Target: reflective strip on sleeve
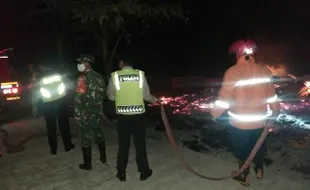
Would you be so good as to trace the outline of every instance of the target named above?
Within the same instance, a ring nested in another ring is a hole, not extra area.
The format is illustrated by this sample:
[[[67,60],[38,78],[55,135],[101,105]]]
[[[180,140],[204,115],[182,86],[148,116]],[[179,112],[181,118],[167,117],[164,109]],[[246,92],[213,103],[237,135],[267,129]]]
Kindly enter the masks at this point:
[[[139,88],[143,88],[143,76],[142,71],[139,71]]]
[[[274,95],[274,96],[267,99],[267,103],[273,103],[277,101],[278,99],[277,95]]]
[[[120,86],[118,74],[116,73],[115,72],[114,77],[115,87],[118,92],[120,90]]]
[[[230,107],[229,103],[224,101],[218,100],[216,102],[215,100],[215,105],[218,107],[222,108],[227,109]]]
[[[271,79],[269,78],[253,78],[255,79],[242,80],[238,81],[235,85],[236,86],[244,86],[253,85],[265,83],[271,82]]]

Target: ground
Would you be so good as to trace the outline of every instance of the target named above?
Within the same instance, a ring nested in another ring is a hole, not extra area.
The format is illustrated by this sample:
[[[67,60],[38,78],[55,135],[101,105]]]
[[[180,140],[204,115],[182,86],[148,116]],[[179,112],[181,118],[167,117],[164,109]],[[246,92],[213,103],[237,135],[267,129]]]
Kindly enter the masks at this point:
[[[44,135],[45,129],[43,119],[24,120],[8,124],[3,127],[22,134],[16,135],[16,139],[19,137],[28,138],[30,133],[37,135],[25,143],[26,150],[19,153],[6,155],[0,159],[0,184],[1,190],[50,190],[54,189],[71,190],[82,190],[87,189],[96,190],[103,189],[107,190],[118,189],[141,189],[156,190],[160,189],[183,190],[193,189],[200,190],[235,190],[246,189],[232,180],[218,181],[209,181],[196,177],[183,168],[171,150],[170,146],[163,133],[155,131],[151,129],[148,130],[148,152],[150,164],[155,174],[148,180],[144,182],[139,181],[133,154],[134,150],[131,151],[130,161],[128,167],[127,182],[123,183],[119,182],[115,177],[115,168],[117,148],[116,136],[116,132],[115,128],[106,128],[107,152],[109,165],[104,165],[99,162],[99,154],[96,146],[93,146],[93,170],[89,172],[82,171],[78,168],[78,164],[82,161],[81,151],[79,147],[79,139],[76,131],[76,126],[72,122],[72,128],[76,135],[73,142],[77,145],[74,150],[68,153],[64,152],[61,142],[59,142],[59,153],[55,156],[51,156],[48,151],[47,140]],[[257,180],[252,171],[251,176],[251,187],[247,188],[255,190],[263,189],[282,190],[309,190],[310,182],[308,175],[292,170],[283,162],[276,162],[266,169],[264,180]],[[236,163],[234,159],[208,155],[196,152],[186,148],[181,147],[180,149],[191,166],[198,171],[206,175],[215,176],[227,176],[232,170],[236,169]]]

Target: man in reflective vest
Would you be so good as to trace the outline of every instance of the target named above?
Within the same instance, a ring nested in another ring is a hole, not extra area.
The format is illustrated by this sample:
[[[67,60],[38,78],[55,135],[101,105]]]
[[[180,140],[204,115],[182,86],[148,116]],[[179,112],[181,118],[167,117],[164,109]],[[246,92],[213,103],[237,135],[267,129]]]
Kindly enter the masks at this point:
[[[230,52],[236,53],[237,57],[237,63],[226,71],[223,81],[214,109],[211,110],[211,114],[215,119],[221,116],[225,110],[228,110],[229,120],[230,124],[233,126],[232,135],[233,154],[239,161],[239,166],[242,166],[261,134],[268,120],[274,118],[279,114],[280,106],[271,80],[272,74],[262,65],[257,64],[255,57],[256,45],[251,41],[237,41],[230,47]],[[257,178],[261,179],[263,176],[263,163],[266,147],[265,142],[258,152],[254,160],[256,164],[255,169]],[[248,186],[249,184],[248,178],[249,170],[248,168],[240,176],[233,178],[242,184]]]
[[[34,79],[36,82],[32,96],[33,113],[36,115],[38,110],[37,107],[42,111],[47,127],[48,142],[50,147],[50,151],[53,156],[57,153],[57,122],[63,141],[65,151],[69,151],[74,148],[74,145],[72,144],[69,124],[68,109],[66,105],[65,99],[66,93],[66,87],[65,83],[64,78],[54,67],[53,63],[45,63],[40,66],[40,70],[38,74],[38,77]]]
[[[103,101],[106,94],[106,85],[104,79],[96,72],[91,68],[91,63],[94,63],[94,59],[91,55],[83,54],[76,60],[78,61],[77,68],[81,74],[78,79],[75,96],[75,100],[74,115],[75,119],[81,130],[81,144],[83,156],[83,163],[79,165],[79,168],[83,170],[91,170],[92,168],[91,159],[92,161],[92,150],[91,152],[92,138],[98,146],[100,153],[100,160],[103,164],[107,162],[106,153],[106,147],[104,135],[100,120],[102,112],[103,106]]]
[[[126,181],[126,171],[128,160],[130,144],[131,135],[133,135],[134,143],[136,151],[136,159],[138,170],[140,173],[140,180],[145,180],[152,175],[152,171],[149,167],[146,148],[146,139],[145,135],[146,129],[143,123],[143,115],[145,112],[144,100],[151,103],[155,103],[158,99],[151,95],[148,84],[143,71],[132,68],[127,60],[122,60],[118,63],[121,70],[111,73],[111,79],[108,85],[107,95],[110,100],[115,101],[116,111],[118,119],[118,138],[119,146],[117,158],[117,173],[116,177],[121,181]]]

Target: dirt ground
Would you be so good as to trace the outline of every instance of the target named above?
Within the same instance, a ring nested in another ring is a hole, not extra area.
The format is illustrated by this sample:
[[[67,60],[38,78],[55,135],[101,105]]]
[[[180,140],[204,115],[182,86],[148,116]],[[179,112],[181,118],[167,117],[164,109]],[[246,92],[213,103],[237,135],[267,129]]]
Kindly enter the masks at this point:
[[[251,176],[251,187],[243,187],[231,180],[219,181],[208,181],[194,176],[183,168],[171,150],[168,142],[163,134],[149,129],[148,134],[148,146],[149,161],[154,173],[150,179],[144,182],[139,181],[139,176],[134,158],[134,149],[132,149],[127,172],[127,182],[121,183],[115,177],[115,169],[117,146],[116,130],[112,128],[106,128],[107,152],[109,165],[104,165],[99,162],[99,154],[96,146],[93,146],[93,170],[89,172],[81,171],[78,166],[82,159],[76,127],[73,123],[73,130],[77,137],[73,139],[77,147],[69,153],[64,152],[61,142],[59,142],[59,150],[57,156],[51,156],[48,149],[46,136],[44,138],[45,128],[44,123],[42,119],[19,121],[2,126],[16,132],[15,140],[18,141],[22,138],[27,138],[33,134],[37,136],[31,139],[25,144],[26,150],[22,152],[14,154],[6,155],[0,159],[0,190],[51,190],[55,189],[70,190],[96,190],[103,189],[107,190],[132,189],[140,189],[157,190],[161,189],[180,190],[186,190],[190,189],[201,190],[239,190],[246,189],[261,190],[265,189],[280,190],[308,190],[310,185],[309,176],[293,170],[284,163],[277,162],[266,168],[264,180],[257,180],[252,171]],[[214,176],[226,176],[238,166],[234,160],[211,156],[191,151],[190,149],[184,148],[180,148],[186,159],[194,169],[204,174]]]

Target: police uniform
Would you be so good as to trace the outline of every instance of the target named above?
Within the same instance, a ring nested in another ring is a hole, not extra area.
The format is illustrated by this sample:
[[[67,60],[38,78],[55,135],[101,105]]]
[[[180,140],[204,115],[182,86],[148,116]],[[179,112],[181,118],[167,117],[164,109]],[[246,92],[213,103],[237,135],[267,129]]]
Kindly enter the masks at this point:
[[[42,113],[46,122],[47,128],[48,141],[50,148],[51,154],[57,154],[57,123],[63,140],[65,151],[69,151],[74,148],[74,145],[72,144],[69,124],[69,120],[68,111],[65,100],[66,92],[66,87],[65,82],[62,75],[55,70],[47,66],[43,66],[43,69],[39,72],[38,77],[36,81],[35,93],[32,97],[32,102],[35,108],[39,107],[39,109]]]
[[[266,125],[266,122],[278,115],[280,107],[271,79],[271,73],[262,65],[256,63],[255,56],[255,44],[251,41],[238,41],[232,45],[230,51],[237,54],[237,63],[226,71],[220,91],[216,102],[215,103],[215,108],[211,110],[211,114],[215,119],[221,116],[225,110],[228,110],[229,120],[230,123],[233,127],[231,135],[231,139],[233,147],[233,154],[239,161],[239,167],[243,165],[260,136]],[[257,178],[263,178],[263,162],[266,149],[266,144],[264,143],[258,151],[254,159],[256,165],[255,170],[257,174]],[[248,179],[249,169],[248,167],[240,176],[234,178],[243,185],[249,185]]]
[[[134,69],[128,65],[121,70],[111,73],[111,79],[108,86],[108,98],[113,101],[115,101],[115,105],[118,122],[118,141],[119,145],[117,159],[117,178],[122,181],[126,181],[126,171],[129,153],[131,135],[133,135],[134,143],[136,151],[136,161],[141,180],[145,180],[152,175],[152,171],[149,167],[146,148],[146,139],[145,135],[146,131],[146,127],[142,122],[145,111],[144,99],[145,100],[152,103],[158,100],[150,94],[149,87],[145,78],[143,71]]]
[[[80,70],[81,74],[78,79],[75,97],[74,117],[81,130],[81,144],[83,156],[83,163],[79,165],[80,169],[87,170],[91,170],[92,166],[91,162],[92,156],[91,147],[93,138],[98,147],[100,154],[100,160],[103,164],[107,162],[106,153],[106,147],[104,135],[102,126],[100,121],[103,107],[103,101],[106,94],[106,85],[104,79],[97,73],[93,69],[89,68],[84,68],[84,70]],[[83,66],[83,62],[92,63],[94,59],[89,55],[82,55],[78,60],[78,67],[80,63]]]

